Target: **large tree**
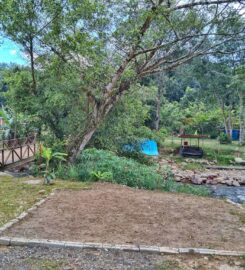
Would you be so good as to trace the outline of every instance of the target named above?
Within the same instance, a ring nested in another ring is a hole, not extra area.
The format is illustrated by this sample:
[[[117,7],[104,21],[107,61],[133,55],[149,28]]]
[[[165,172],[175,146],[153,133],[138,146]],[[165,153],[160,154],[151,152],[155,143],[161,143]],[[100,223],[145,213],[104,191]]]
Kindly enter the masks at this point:
[[[87,118],[82,117],[83,128],[74,131],[69,138],[69,150],[73,159],[83,150],[99,126],[117,102],[130,88],[133,83],[144,77],[172,69],[198,56],[217,52],[226,53],[225,48],[221,45],[231,43],[235,40],[244,40],[245,36],[244,26],[236,29],[229,27],[238,18],[243,16],[244,8],[244,1],[221,0],[171,1],[158,0],[100,1],[56,0],[58,1],[41,1],[41,8],[34,5],[37,1],[24,1],[32,4],[31,11],[35,11],[38,16],[33,16],[33,20],[28,23],[35,26],[33,38],[36,42],[36,55],[40,54],[38,64],[43,68],[59,57],[63,62],[80,71],[81,89],[86,94],[87,102]],[[14,20],[8,20],[9,15],[18,17],[20,10],[13,5],[26,7],[15,0],[0,0],[0,16],[5,33],[11,35],[12,39],[21,42],[17,37],[21,33],[25,37],[26,30],[15,23],[14,30],[11,24]],[[33,79],[33,86],[38,87],[36,83]],[[32,45],[29,40],[28,45]]]

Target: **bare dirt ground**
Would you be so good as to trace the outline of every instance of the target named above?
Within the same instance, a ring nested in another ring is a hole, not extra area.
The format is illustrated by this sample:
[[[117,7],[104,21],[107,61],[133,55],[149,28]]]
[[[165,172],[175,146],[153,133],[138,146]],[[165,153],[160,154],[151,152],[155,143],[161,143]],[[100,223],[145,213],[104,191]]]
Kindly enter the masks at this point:
[[[245,240],[244,223],[239,219],[245,211],[220,200],[193,196],[189,195],[137,190],[122,186],[110,184],[94,184],[90,190],[68,191],[59,191],[34,213],[25,220],[10,229],[5,235],[18,237],[39,238],[78,241],[113,243],[127,243],[181,247],[198,247],[215,248],[231,250],[245,250]]]

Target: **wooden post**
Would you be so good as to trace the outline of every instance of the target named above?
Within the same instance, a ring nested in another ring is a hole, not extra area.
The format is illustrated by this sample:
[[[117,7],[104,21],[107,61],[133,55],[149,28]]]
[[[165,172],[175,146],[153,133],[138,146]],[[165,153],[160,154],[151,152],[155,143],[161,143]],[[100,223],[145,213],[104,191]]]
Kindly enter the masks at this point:
[[[4,149],[2,149],[2,165],[3,167],[5,162],[4,159]]]
[[[11,149],[12,155],[12,163],[14,163],[14,151],[15,150]]]

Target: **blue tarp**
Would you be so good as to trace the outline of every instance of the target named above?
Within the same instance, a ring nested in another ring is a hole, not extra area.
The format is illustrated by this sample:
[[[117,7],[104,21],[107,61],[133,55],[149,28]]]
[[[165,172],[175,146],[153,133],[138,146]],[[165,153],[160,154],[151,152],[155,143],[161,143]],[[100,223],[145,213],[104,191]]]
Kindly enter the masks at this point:
[[[145,140],[141,142],[140,143],[140,148],[142,153],[150,156],[155,156],[159,155],[158,150],[157,144],[156,141],[152,140]]]
[[[123,150],[129,152],[135,151],[139,151],[144,154],[147,155],[151,156],[155,156],[159,155],[158,149],[156,141],[147,139],[140,141],[137,145],[135,144],[127,144],[123,146]]]

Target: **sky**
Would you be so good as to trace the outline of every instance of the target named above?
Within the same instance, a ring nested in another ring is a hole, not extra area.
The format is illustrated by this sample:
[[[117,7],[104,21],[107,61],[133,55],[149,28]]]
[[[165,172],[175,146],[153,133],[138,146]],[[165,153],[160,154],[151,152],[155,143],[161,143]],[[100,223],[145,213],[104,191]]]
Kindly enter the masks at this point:
[[[18,45],[14,42],[9,39],[5,38],[0,38],[0,63],[13,63],[21,65],[25,65],[27,61],[26,60],[20,46]]]

